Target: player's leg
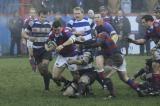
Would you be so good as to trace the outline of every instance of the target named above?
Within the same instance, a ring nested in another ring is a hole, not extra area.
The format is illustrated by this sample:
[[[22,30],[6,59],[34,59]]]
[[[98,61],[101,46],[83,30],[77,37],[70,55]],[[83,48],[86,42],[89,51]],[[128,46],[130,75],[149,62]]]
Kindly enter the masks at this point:
[[[107,90],[108,89],[110,93],[110,95],[114,96],[115,98],[115,92],[113,86],[113,84],[110,78],[106,78],[106,74],[104,68],[104,57],[101,55],[97,56],[96,57],[96,64],[98,68],[97,73],[98,71],[99,76],[102,81],[104,90]]]
[[[51,52],[48,52],[46,51],[42,48],[36,51],[34,51],[35,55],[36,53],[38,54],[34,56],[36,57],[34,58],[38,61],[35,61],[38,63],[38,67],[39,71],[42,76],[44,80],[45,90],[49,90],[49,86],[50,80],[52,76],[48,69],[49,63],[52,59],[52,55]],[[38,55],[39,54],[41,55]]]
[[[35,59],[33,55],[33,42],[32,42],[28,40],[27,41],[27,45],[29,57],[29,62],[31,66],[33,71],[36,71],[36,64]]]
[[[49,60],[43,59],[41,63],[37,65],[39,66],[38,67],[39,71],[43,78],[45,87],[45,90],[49,90],[49,86],[51,75],[49,71],[48,70]]]
[[[120,64],[116,64],[118,65],[115,64],[116,67],[117,69],[118,74],[120,79],[127,84],[136,91],[138,91],[139,93],[140,87],[139,89],[139,84],[134,81],[130,78],[129,78],[127,74],[126,63],[124,56],[120,55],[118,56],[114,59],[114,63],[122,63]],[[118,59],[119,58],[121,59]]]
[[[64,85],[68,83],[69,82],[63,75],[62,77],[62,73],[66,67],[66,58],[62,57],[63,56],[58,56],[52,69],[52,77],[54,81],[59,81],[64,83]]]
[[[158,61],[152,63],[153,72],[152,81],[153,79],[153,84],[152,85],[155,91],[160,90],[160,62]]]

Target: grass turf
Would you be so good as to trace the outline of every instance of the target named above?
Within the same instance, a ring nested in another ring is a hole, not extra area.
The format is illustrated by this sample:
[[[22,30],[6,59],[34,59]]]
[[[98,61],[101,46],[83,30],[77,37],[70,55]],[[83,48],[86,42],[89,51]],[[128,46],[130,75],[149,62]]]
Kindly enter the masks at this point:
[[[115,99],[111,100],[103,100],[104,95],[105,96],[103,91],[99,84],[95,83],[93,86],[94,91],[96,96],[94,97],[86,97],[78,99],[70,99],[66,97],[63,97],[60,91],[60,88],[58,87],[51,81],[50,88],[51,89],[49,93],[47,93],[47,94],[43,92],[43,81],[39,73],[37,71],[36,73],[32,71],[27,58],[0,58],[0,106],[160,106],[160,97],[145,97],[141,98],[137,96],[136,92],[135,92],[122,82],[121,82],[116,73],[112,78],[113,82],[117,92],[117,96]],[[144,66],[145,60],[148,57],[142,56],[129,56],[125,59],[127,59],[127,67],[129,76],[131,76],[138,70],[142,67]],[[65,71],[64,73],[68,78],[72,78],[71,77],[68,71]],[[50,69],[53,64],[53,60],[50,65]]]

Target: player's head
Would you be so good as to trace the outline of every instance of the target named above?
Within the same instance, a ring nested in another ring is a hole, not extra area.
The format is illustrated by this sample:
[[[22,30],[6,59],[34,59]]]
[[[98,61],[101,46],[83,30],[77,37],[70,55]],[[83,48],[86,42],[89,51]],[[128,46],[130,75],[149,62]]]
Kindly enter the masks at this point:
[[[52,31],[53,33],[58,35],[59,34],[61,33],[62,27],[61,22],[59,21],[54,21],[52,25]]]
[[[142,16],[141,20],[142,18],[142,23],[146,26],[152,26],[154,21],[154,18],[150,15],[146,15]]]
[[[82,20],[84,16],[84,12],[83,8],[79,7],[75,7],[73,10],[73,14],[75,19],[78,20]]]
[[[94,16],[94,20],[97,26],[103,25],[103,17],[102,19],[101,14],[95,14]]]
[[[31,18],[34,18],[37,14],[35,8],[31,7],[29,11],[29,14]]]
[[[104,6],[100,6],[99,8],[99,12],[102,16],[103,17],[107,16],[109,13],[109,9]]]
[[[47,11],[43,9],[38,11],[39,20],[42,21],[46,20],[47,12]]]

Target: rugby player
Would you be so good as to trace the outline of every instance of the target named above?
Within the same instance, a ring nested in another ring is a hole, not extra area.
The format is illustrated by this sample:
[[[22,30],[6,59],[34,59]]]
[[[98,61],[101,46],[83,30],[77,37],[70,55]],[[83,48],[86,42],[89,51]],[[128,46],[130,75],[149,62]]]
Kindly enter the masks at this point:
[[[84,18],[84,10],[80,7],[75,7],[73,10],[74,19],[69,21],[67,24],[67,28],[69,28],[72,32],[73,34],[77,36],[77,40],[80,42],[82,42],[92,39],[91,30],[91,24],[87,18]]]
[[[141,45],[146,44],[144,43],[148,40],[150,40],[155,41],[153,42],[157,45],[151,50],[152,55],[152,59],[154,60],[152,63],[153,75],[152,79],[154,83],[153,82],[153,86],[154,90],[158,90],[160,87],[160,48],[159,50],[160,46],[159,47],[160,43],[160,23],[159,21],[155,21],[153,17],[150,15],[144,15],[142,18],[142,20],[143,24],[147,27],[146,34],[144,38],[135,40],[128,38],[128,41],[131,43],[138,44],[136,45]]]
[[[50,34],[49,38],[46,44],[45,43],[45,48],[48,52],[49,51],[55,50],[56,51],[58,55],[55,62],[53,67],[52,70],[52,75],[53,79],[64,83],[64,86],[70,83],[67,79],[64,78],[64,76],[62,76],[62,73],[67,67],[71,72],[77,70],[77,66],[75,65],[69,65],[67,62],[68,58],[76,58],[77,53],[78,54],[76,50],[76,46],[72,43],[75,42],[75,36],[67,29],[62,27],[61,23],[59,21],[55,21],[52,26],[52,30]]]
[[[48,21],[45,20],[47,13],[45,10],[41,10],[38,12],[39,18],[39,20],[34,20],[30,22],[27,28],[25,28],[25,33],[23,35],[24,38],[32,42],[33,42],[32,49],[33,47],[33,55],[35,59],[35,61],[38,67],[38,69],[43,78],[45,87],[45,91],[48,91],[49,89],[49,84],[51,76],[51,74],[48,70],[49,61],[53,58],[52,57],[51,52],[46,51],[44,47],[45,43],[48,38],[49,33],[51,28],[51,26]]]
[[[113,26],[112,28],[111,25],[105,22],[103,22],[103,20],[99,14],[95,15],[95,21],[97,26],[96,27],[97,34],[95,43],[91,44],[88,44],[84,47],[89,48],[99,47],[98,48],[96,52],[96,63],[98,68],[98,72],[100,77],[102,80],[104,85],[103,85],[106,90],[107,87],[110,92],[110,96],[109,94],[108,98],[111,98],[116,96],[115,93],[112,82],[110,78],[114,71],[117,71],[120,79],[131,87],[139,93],[139,89],[138,85],[140,84],[137,84],[132,80],[128,77],[126,67],[126,62],[123,55],[122,54],[118,49],[116,43],[117,39],[118,40],[116,32],[113,30]],[[106,75],[105,70],[105,66],[109,67],[110,72]]]

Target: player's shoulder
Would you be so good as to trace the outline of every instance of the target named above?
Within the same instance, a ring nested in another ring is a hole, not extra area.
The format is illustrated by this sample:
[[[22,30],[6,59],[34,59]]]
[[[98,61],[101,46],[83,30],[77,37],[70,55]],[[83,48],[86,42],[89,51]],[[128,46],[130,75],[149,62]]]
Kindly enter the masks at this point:
[[[62,33],[65,35],[71,35],[72,33],[70,29],[71,28],[65,27],[63,28],[62,29]]]
[[[72,25],[75,21],[77,19],[73,18],[67,22],[69,23],[67,24],[71,24]]]

